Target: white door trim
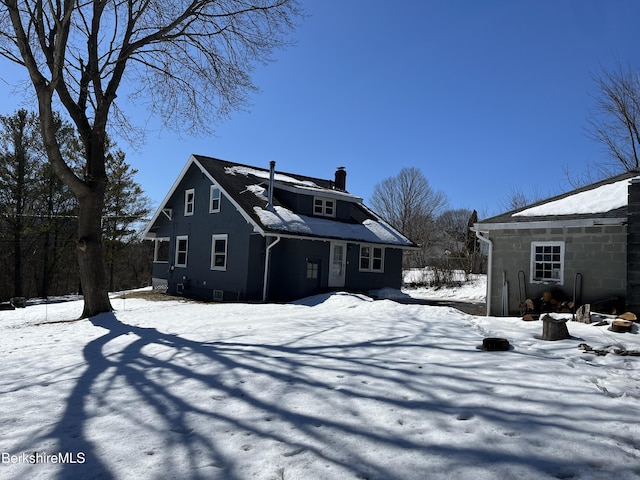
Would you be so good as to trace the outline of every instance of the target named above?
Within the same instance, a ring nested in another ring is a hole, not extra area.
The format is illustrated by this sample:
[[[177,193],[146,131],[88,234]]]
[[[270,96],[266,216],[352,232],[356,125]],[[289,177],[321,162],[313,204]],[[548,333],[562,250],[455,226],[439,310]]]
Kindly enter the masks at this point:
[[[344,242],[336,242],[332,241],[330,244],[329,271],[328,280],[328,286],[331,288],[341,288],[345,286],[346,268],[346,262],[347,244]]]

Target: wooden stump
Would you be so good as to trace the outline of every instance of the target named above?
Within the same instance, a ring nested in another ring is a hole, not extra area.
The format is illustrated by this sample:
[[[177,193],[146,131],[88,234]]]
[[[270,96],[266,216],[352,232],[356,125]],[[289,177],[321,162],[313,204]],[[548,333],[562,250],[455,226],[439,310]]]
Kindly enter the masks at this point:
[[[565,319],[556,319],[546,314],[542,319],[543,325],[543,332],[540,338],[543,340],[552,341],[566,339],[571,338],[567,328]]]
[[[631,332],[633,327],[633,322],[631,321],[620,319],[615,319],[612,323],[609,330],[617,333],[624,333]]]
[[[579,322],[584,323],[590,324],[591,322],[590,304],[585,304],[578,308],[575,314],[575,320]]]

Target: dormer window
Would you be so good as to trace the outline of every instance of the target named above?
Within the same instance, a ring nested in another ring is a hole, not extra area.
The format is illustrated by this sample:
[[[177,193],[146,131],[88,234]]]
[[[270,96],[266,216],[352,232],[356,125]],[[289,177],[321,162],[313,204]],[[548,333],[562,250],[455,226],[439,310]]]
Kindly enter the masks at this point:
[[[316,197],[314,197],[314,206],[313,211],[315,215],[331,217],[335,217],[336,213],[336,201],[332,199]]]
[[[185,197],[184,216],[190,216],[194,214],[195,198],[195,189],[189,189],[185,191]]]

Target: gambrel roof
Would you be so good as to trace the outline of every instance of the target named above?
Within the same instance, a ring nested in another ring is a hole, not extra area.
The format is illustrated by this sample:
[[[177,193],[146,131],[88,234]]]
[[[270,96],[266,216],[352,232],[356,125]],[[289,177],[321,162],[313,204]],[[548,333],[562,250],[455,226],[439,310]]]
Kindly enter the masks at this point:
[[[188,170],[194,165],[215,184],[234,205],[247,222],[253,225],[254,230],[262,235],[274,235],[322,240],[333,239],[381,244],[403,248],[416,248],[415,244],[388,224],[362,203],[362,199],[345,191],[336,189],[334,181],[275,171],[273,208],[268,208],[269,169],[240,164],[201,155],[192,155],[144,232],[144,238],[153,238],[153,226]],[[321,197],[346,202],[349,207],[349,220],[303,215],[298,212],[296,206],[286,203],[288,196],[277,192],[286,192],[295,194]]]

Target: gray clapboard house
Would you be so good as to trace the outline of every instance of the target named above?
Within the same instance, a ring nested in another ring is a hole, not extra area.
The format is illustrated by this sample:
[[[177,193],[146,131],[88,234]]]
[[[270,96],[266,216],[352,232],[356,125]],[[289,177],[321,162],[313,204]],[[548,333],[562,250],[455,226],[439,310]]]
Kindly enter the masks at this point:
[[[339,167],[332,181],[275,171],[275,161],[267,168],[252,167],[200,155],[192,155],[143,233],[145,238],[154,242],[153,285],[169,292],[195,298],[223,301],[290,300],[332,290],[367,291],[387,287],[399,289],[401,285],[403,249],[416,248],[415,244],[390,226],[363,204],[362,199],[346,191],[346,171]]]
[[[487,314],[492,315],[512,315],[518,313],[522,298],[539,298],[547,291],[554,291],[570,300],[576,297],[576,302],[593,304],[611,302],[640,315],[640,171],[631,171],[537,203],[478,222],[472,228],[488,248]]]

